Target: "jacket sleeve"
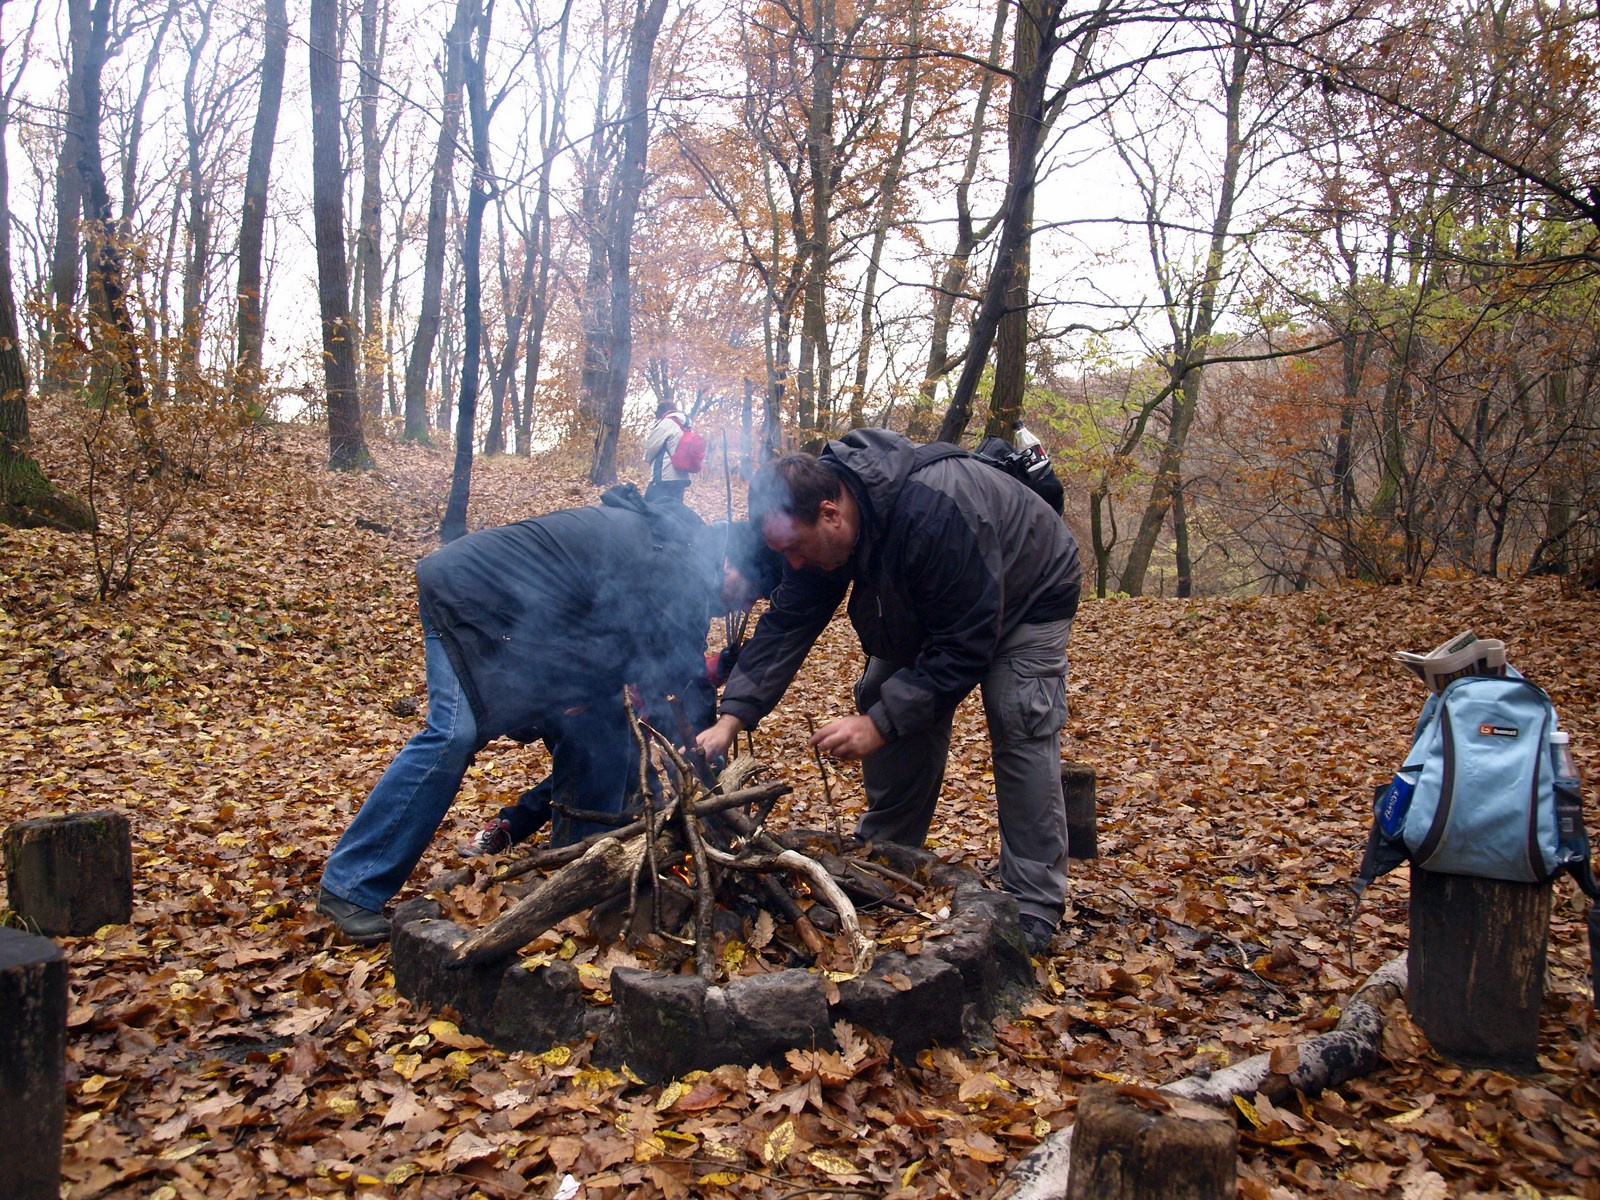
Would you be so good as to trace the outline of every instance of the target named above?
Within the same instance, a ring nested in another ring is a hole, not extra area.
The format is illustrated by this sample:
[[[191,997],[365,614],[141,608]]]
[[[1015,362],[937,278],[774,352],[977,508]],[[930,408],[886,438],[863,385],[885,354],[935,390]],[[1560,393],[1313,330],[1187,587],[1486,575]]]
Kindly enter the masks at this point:
[[[778,704],[816,640],[839,607],[849,584],[849,570],[831,573],[797,572],[786,567],[765,613],[759,619],[750,641],[740,650],[737,663],[724,692],[719,712],[737,717],[750,729]]]
[[[931,488],[921,494],[927,506],[913,515],[898,574],[924,637],[914,663],[895,672],[883,683],[879,699],[867,713],[881,733],[891,740],[923,730],[979,684],[992,661],[1001,636],[1003,600],[1003,563],[996,539],[981,537],[954,501]]]
[[[644,460],[647,465],[653,464],[654,461],[664,450],[670,455],[671,434],[679,432],[679,427],[669,418],[663,418],[658,421],[651,431],[644,448]]]

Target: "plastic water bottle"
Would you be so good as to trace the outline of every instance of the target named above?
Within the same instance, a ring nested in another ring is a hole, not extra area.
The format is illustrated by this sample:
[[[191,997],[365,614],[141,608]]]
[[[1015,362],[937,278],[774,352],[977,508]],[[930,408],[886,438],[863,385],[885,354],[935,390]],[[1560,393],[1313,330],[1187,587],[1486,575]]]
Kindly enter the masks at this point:
[[[1377,825],[1387,838],[1396,839],[1400,837],[1404,828],[1406,816],[1418,778],[1417,768],[1403,768],[1394,775],[1390,784],[1378,798],[1376,808]]]
[[[1570,735],[1564,730],[1554,730],[1549,737],[1559,843],[1564,847],[1576,847],[1579,843],[1580,834],[1587,840],[1582,825],[1582,806],[1581,783],[1570,743]]]

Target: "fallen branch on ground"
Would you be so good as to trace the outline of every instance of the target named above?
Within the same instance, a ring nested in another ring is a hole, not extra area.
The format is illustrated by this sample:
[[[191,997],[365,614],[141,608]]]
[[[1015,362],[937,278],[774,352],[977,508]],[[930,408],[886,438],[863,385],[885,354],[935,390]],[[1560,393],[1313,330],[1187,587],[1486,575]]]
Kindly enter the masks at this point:
[[[1296,1048],[1297,1063],[1287,1074],[1273,1071],[1273,1059],[1283,1062],[1282,1052],[1259,1054],[1209,1075],[1191,1075],[1155,1090],[1221,1108],[1232,1108],[1236,1097],[1250,1098],[1260,1093],[1276,1103],[1297,1093],[1314,1094],[1371,1071],[1377,1065],[1384,1021],[1382,1005],[1405,995],[1407,968],[1404,953],[1375,971],[1349,999],[1334,1030],[1314,1037]],[[1050,1135],[1012,1168],[990,1200],[1050,1200],[1067,1194],[1073,1127],[1067,1127]]]

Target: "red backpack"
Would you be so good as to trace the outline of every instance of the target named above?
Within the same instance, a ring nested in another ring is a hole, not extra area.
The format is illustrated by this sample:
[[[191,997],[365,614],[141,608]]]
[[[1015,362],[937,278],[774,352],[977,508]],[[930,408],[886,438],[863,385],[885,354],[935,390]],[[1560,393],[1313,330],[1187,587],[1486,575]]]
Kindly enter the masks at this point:
[[[707,451],[707,443],[705,438],[685,421],[674,414],[669,414],[670,419],[679,425],[682,432],[677,444],[670,454],[671,465],[678,471],[693,474],[702,470]]]

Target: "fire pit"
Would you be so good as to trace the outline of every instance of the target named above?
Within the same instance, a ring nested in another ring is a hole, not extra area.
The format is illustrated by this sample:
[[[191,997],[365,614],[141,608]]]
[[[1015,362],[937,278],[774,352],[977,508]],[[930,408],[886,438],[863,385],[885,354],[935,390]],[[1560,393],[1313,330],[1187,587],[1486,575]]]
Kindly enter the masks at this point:
[[[1020,1006],[1037,987],[1012,901],[968,869],[902,846],[873,846],[813,831],[766,832],[765,817],[786,786],[738,789],[724,777],[725,797],[706,796],[691,783],[667,811],[566,851],[535,855],[534,865],[555,867],[548,875],[515,866],[490,879],[508,895],[487,897],[470,871],[437,879],[427,898],[400,905],[393,916],[392,963],[398,992],[415,1002],[454,1008],[464,1029],[503,1049],[545,1050],[554,1044],[594,1037],[593,1059],[655,1083],[723,1064],[773,1061],[795,1048],[835,1049],[834,1024],[845,1020],[891,1039],[895,1055],[908,1058],[933,1043],[971,1048],[988,1043],[993,1018]],[[469,930],[467,914],[506,906],[485,925]]]

